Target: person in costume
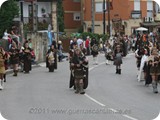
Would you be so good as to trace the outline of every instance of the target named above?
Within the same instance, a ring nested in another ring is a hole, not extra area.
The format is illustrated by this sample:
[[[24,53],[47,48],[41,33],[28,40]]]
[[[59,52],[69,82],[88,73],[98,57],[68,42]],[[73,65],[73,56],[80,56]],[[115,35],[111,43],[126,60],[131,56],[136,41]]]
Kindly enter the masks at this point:
[[[110,64],[109,61],[113,61],[113,51],[111,46],[109,42],[108,43],[108,39],[105,44],[105,53],[106,61],[106,65]]]
[[[9,53],[5,52],[4,59],[5,60],[4,62],[5,68],[5,72],[8,68],[9,64],[9,60],[10,56]],[[6,82],[6,73],[4,73],[4,82]]]
[[[122,59],[123,53],[121,49],[121,46],[119,45],[117,45],[115,49],[113,54],[114,60],[114,64],[116,67],[116,74],[121,74],[121,69]]]
[[[53,44],[49,47],[51,48],[47,51],[46,58],[46,66],[49,70],[49,72],[54,72],[55,64],[54,65],[55,61],[55,55],[56,49],[55,49]]]
[[[12,45],[9,51],[10,57],[10,64],[12,65],[14,74],[13,75],[13,76],[17,76],[18,75],[18,71],[19,57],[19,48],[18,50],[17,46],[15,42],[12,42]]]
[[[84,77],[84,69],[83,65],[87,65],[88,63],[88,61],[79,48],[78,48],[76,49],[75,50],[73,56],[71,59],[71,68],[73,69],[74,79],[74,83],[76,88],[74,89],[76,89],[75,93],[85,94],[84,87],[84,79],[83,81]]]
[[[6,71],[5,70],[5,63],[4,65],[5,57],[5,52],[3,48],[1,46],[0,48],[0,90],[4,90],[3,89],[4,75]]]
[[[57,47],[58,49],[56,40],[53,40],[52,43],[51,47],[53,44],[54,48],[54,59],[55,57],[54,62],[54,69],[57,69],[58,65],[57,64],[57,59],[58,61],[57,56],[57,50],[58,52]]]
[[[142,57],[144,54],[144,48],[139,46],[139,47],[135,52],[135,56],[137,60],[136,62],[137,64],[138,72],[140,69],[141,61]]]
[[[94,64],[98,65],[96,64],[98,64],[98,53],[99,49],[98,45],[99,47],[98,43],[94,37],[91,41],[90,46],[91,44],[91,53],[93,57]]]
[[[157,48],[153,47],[155,48],[152,48],[151,54],[148,59],[148,62],[150,63],[147,63],[151,65],[150,70],[150,74],[152,78],[152,83],[153,91],[154,93],[158,93],[157,84],[158,86],[158,77],[160,74],[160,55],[159,57]]]
[[[23,69],[25,73],[29,73],[29,70],[30,72],[32,68],[31,64],[32,60],[32,53],[31,55],[32,50],[29,46],[28,42],[27,40],[24,44],[23,56],[24,68]]]
[[[145,67],[145,63],[148,61],[149,53],[148,55],[149,51],[146,49],[144,49],[144,54],[141,59],[140,68],[137,79],[138,79],[139,83],[141,80],[145,80],[146,76],[146,72],[147,72],[144,67]],[[142,71],[144,74],[144,78],[142,78]]]

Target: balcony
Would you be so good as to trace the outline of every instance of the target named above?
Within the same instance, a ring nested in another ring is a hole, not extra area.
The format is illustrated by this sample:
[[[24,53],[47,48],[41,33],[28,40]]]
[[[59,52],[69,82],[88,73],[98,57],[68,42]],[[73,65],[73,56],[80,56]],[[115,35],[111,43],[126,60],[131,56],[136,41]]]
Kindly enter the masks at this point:
[[[49,17],[38,17],[37,20],[38,23],[44,22],[42,23],[47,23],[51,22],[51,18]],[[32,21],[33,18],[31,17],[25,17],[23,18],[24,20],[23,19],[24,24],[26,24]]]
[[[43,30],[48,28],[48,24],[51,23],[51,19],[52,15],[51,16],[52,10],[52,2],[59,1],[57,0],[35,0],[37,1],[33,0],[17,0],[17,4],[19,6],[23,8],[20,8],[24,10],[22,10],[23,14],[22,12],[23,17],[24,29],[28,31],[32,31],[33,29],[33,25],[34,27],[34,31],[35,29],[38,30]],[[17,16],[13,21],[17,22],[16,23],[20,21],[20,17],[22,16]],[[23,2],[18,2],[19,1],[25,1]]]
[[[48,28],[48,24],[51,22],[51,18],[49,17],[38,17],[37,20],[37,30],[46,30]],[[34,30],[33,29],[33,18],[31,17],[24,17],[24,26],[25,30],[30,31]]]
[[[160,20],[160,13],[158,13],[155,17],[155,21],[159,22]]]

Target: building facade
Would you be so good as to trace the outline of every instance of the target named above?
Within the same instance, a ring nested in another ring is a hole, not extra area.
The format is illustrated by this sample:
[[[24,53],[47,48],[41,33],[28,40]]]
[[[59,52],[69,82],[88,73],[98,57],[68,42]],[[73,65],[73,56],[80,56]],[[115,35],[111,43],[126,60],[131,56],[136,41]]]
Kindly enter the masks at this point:
[[[102,34],[104,30],[102,29],[105,28],[106,34],[110,29],[111,33],[111,34],[115,34],[117,32],[124,34],[130,35],[131,34],[135,31],[135,29],[141,26],[147,27],[150,31],[154,31],[158,29],[159,29],[160,15],[160,10],[158,4],[151,0],[64,0],[65,20],[65,26],[67,30],[80,27],[80,25],[84,27],[83,28],[84,32],[93,32],[93,28],[95,33],[99,33]],[[78,13],[77,15],[80,15],[80,20],[78,21],[74,21],[74,15],[76,16],[76,13]],[[107,9],[109,4],[110,10],[109,15]],[[105,25],[103,21],[104,19],[104,10],[105,12]],[[110,17],[110,21],[109,23],[108,20],[108,16]],[[108,25],[110,23],[110,28]],[[103,7],[105,4],[105,8]]]
[[[52,24],[53,31],[57,32],[57,0],[17,0],[17,4],[19,5],[20,9],[20,16],[17,17],[13,20],[16,21],[22,21],[24,25],[27,29],[28,27],[28,31],[34,31],[43,30],[47,30],[49,24]]]
[[[81,21],[82,23],[81,15],[82,11],[81,13],[81,0],[63,0],[64,16],[65,31],[68,33],[71,33],[77,31],[81,28]]]

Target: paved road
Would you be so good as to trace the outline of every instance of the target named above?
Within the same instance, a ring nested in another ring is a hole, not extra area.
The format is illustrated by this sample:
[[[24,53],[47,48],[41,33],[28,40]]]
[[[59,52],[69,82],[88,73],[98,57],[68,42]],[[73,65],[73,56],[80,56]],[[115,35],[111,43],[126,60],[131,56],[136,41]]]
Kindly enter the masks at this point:
[[[58,64],[58,69],[53,73],[49,73],[43,64],[39,67],[32,70],[30,74],[26,74],[20,73],[17,78],[12,76],[10,73],[7,77],[7,82],[4,90],[0,92],[0,110],[2,114],[6,119],[11,120],[151,120],[157,116],[160,109],[160,94],[152,94],[152,86],[145,87],[143,82],[137,82],[136,77],[136,68],[134,55],[132,53],[123,59],[122,71],[122,75],[115,75],[115,66],[111,65],[105,65],[104,62],[105,62],[104,55],[101,54],[99,57],[99,65],[93,65],[92,57],[89,57],[90,61],[89,84],[85,95],[80,95],[74,94],[74,90],[69,88],[69,74],[70,74],[68,61],[65,61]]]

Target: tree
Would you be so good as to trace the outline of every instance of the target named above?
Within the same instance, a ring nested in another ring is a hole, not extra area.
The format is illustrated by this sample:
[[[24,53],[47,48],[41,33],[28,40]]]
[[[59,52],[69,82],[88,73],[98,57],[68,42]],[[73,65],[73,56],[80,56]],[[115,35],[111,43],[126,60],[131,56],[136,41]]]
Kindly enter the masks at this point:
[[[60,32],[64,32],[64,11],[62,3],[62,0],[58,0],[57,3],[57,9],[58,19],[57,17],[58,21],[57,19],[58,23],[58,28]]]
[[[16,18],[14,17],[19,15],[19,8],[17,2],[14,0],[9,0],[5,2],[4,2],[1,7],[0,10],[0,38],[2,37],[5,30],[6,28],[7,30],[10,29],[13,23],[13,19]]]

